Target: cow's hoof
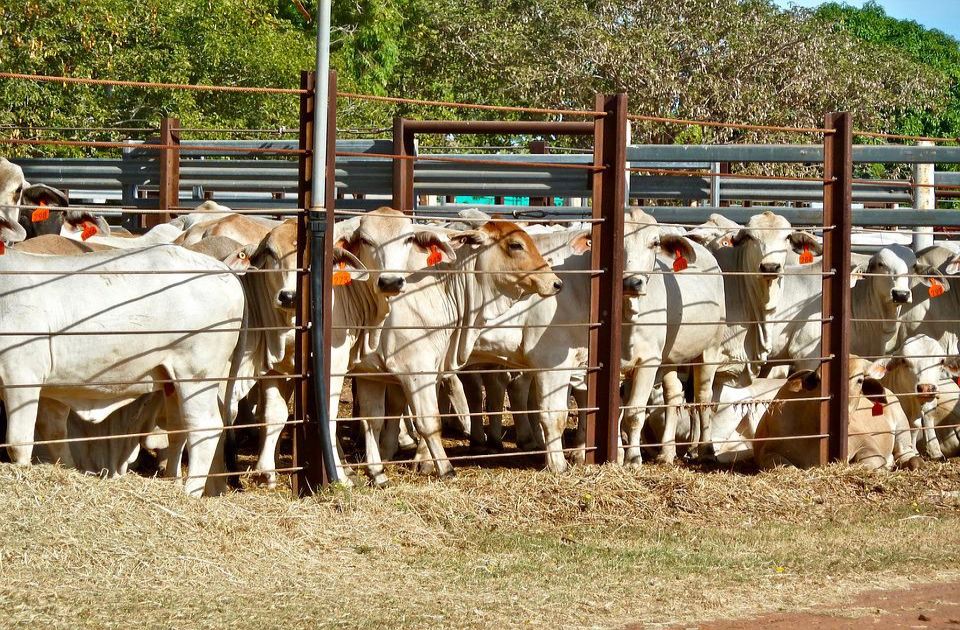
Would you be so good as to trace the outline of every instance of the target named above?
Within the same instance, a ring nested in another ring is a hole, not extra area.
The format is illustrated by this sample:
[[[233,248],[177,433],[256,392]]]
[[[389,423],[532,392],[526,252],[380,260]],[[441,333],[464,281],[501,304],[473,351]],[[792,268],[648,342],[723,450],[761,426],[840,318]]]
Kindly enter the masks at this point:
[[[456,474],[455,469],[451,468],[440,475],[440,479],[445,481],[447,480],[451,480],[456,478]]]
[[[676,464],[676,459],[674,455],[667,455],[661,454],[656,457],[655,462],[663,465],[672,466]]]
[[[916,455],[906,462],[905,467],[906,468],[913,471],[919,470],[923,468],[922,458]]]
[[[487,448],[489,451],[499,453],[504,451],[504,446],[502,440],[496,440],[489,437],[487,443]]]
[[[415,470],[418,474],[427,475],[432,475],[435,473],[436,467],[432,460],[425,460],[417,462],[415,466]]]
[[[624,458],[623,466],[630,469],[638,469],[642,467],[642,458],[639,456],[628,458]]]
[[[374,486],[379,489],[385,489],[391,487],[391,482],[385,474],[381,474],[374,477],[373,482]]]
[[[570,459],[570,463],[573,465],[581,466],[585,464],[585,455],[583,451],[575,451],[571,453]]]

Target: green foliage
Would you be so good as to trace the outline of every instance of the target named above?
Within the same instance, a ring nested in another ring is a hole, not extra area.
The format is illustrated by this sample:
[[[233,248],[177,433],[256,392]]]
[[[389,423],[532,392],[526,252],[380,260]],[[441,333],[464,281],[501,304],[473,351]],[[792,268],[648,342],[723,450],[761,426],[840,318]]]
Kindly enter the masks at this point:
[[[960,137],[960,41],[938,30],[926,28],[914,21],[897,19],[887,15],[882,7],[876,2],[869,2],[860,9],[833,2],[820,7],[815,13],[818,18],[834,25],[835,30],[849,34],[860,40],[874,44],[917,63],[935,72],[949,86],[946,91],[949,99],[943,108],[905,108],[896,118],[890,129],[899,133],[953,137]]]

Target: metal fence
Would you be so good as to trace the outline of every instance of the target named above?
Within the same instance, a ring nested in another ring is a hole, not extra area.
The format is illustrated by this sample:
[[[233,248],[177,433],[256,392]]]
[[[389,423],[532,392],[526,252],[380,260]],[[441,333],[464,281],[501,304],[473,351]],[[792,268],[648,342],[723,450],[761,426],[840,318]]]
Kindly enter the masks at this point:
[[[297,217],[299,284],[294,371],[284,377],[294,380],[293,463],[277,471],[293,473],[294,492],[306,494],[346,468],[370,465],[350,462],[334,465],[336,422],[400,419],[403,414],[340,418],[326,403],[333,387],[347,377],[364,377],[349,371],[331,374],[330,358],[333,330],[334,231],[338,222],[388,204],[421,222],[453,219],[462,207],[451,201],[456,194],[530,198],[530,205],[493,204],[490,211],[506,213],[516,224],[584,222],[593,240],[588,268],[590,302],[583,327],[587,328],[587,360],[569,371],[583,373],[586,395],[581,404],[547,409],[552,413],[582,412],[587,418],[584,444],[559,450],[584,452],[586,462],[616,462],[620,450],[621,414],[632,409],[621,400],[623,339],[629,325],[622,317],[625,267],[623,242],[632,228],[626,210],[641,208],[664,226],[692,228],[716,212],[742,224],[767,209],[822,235],[822,270],[808,272],[822,277],[820,379],[818,395],[808,397],[820,405],[818,431],[791,439],[817,439],[820,463],[847,459],[849,378],[848,363],[852,316],[850,277],[854,227],[873,233],[889,227],[948,226],[960,225],[954,211],[852,207],[856,204],[905,204],[923,184],[907,180],[855,179],[855,164],[960,164],[960,146],[853,145],[853,122],[847,114],[827,114],[823,128],[786,128],[629,116],[627,95],[599,95],[592,110],[482,107],[491,111],[547,117],[561,115],[569,120],[449,121],[394,119],[392,140],[337,140],[337,99],[378,98],[338,92],[332,75],[327,156],[327,208],[311,214],[311,153],[316,76],[304,72],[299,90],[301,121],[298,140],[182,140],[178,121],[166,118],[156,138],[135,144],[70,141],[71,145],[124,150],[122,159],[18,159],[29,179],[68,189],[75,199],[120,201],[106,206],[129,217],[145,217],[138,227],[156,226],[204,199],[218,200],[241,212]],[[652,121],[683,125],[716,125],[822,137],[821,144],[721,145],[629,145],[629,125]],[[420,153],[416,139],[421,134],[486,134],[519,138],[571,135],[592,139],[593,154],[548,154],[541,142],[528,154]],[[799,164],[819,174],[797,177],[734,173],[731,165]],[[469,362],[457,371],[462,375],[535,372],[549,368],[537,365],[470,366]],[[517,452],[442,457],[431,451],[431,460],[477,461],[513,457]],[[949,197],[958,181],[953,173],[938,173],[933,186]],[[654,368],[695,369],[710,364],[706,358],[691,358]],[[5,138],[0,144],[44,144],[48,141]],[[442,368],[433,373],[433,386],[454,373]],[[635,405],[649,411],[676,404],[652,404],[646,399]],[[415,101],[423,104],[477,108],[471,105]],[[706,400],[681,402],[692,409],[702,408]],[[677,273],[730,276],[730,271],[700,272]],[[420,271],[427,276],[456,272],[434,269]],[[647,446],[684,445],[676,440]],[[397,380],[403,371],[381,375]],[[412,462],[394,459],[378,465]],[[485,415],[471,408],[468,417]]]

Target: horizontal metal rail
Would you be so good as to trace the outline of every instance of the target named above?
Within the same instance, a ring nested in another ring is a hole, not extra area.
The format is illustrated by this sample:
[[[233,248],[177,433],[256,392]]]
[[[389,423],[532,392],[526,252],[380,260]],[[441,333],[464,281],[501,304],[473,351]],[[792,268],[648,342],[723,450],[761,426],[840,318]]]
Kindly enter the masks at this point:
[[[408,98],[387,96],[383,96],[346,92],[337,92],[337,98],[430,106],[464,109],[471,109],[491,111],[531,113],[537,114],[579,116],[598,118],[604,117],[607,113],[590,110],[584,110],[528,107],[518,106],[503,106],[483,104]]]
[[[500,369],[452,370],[396,372],[361,372],[335,373],[330,375],[334,377],[347,377],[370,378],[404,376],[431,375],[487,374],[499,374],[541,372],[557,372],[561,371],[582,372],[598,371],[601,367],[556,367],[554,368],[506,368]]]
[[[922,427],[909,427],[905,429],[899,429],[883,431],[865,431],[848,433],[848,436],[867,436],[888,435],[892,433],[899,433],[910,432],[908,433],[921,432],[928,429]],[[944,425],[935,425],[932,430],[956,429],[960,428],[960,424],[948,424]]]
[[[822,396],[820,397],[786,398],[782,399],[775,398],[771,399],[764,399],[760,398],[739,400],[735,402],[727,403],[705,402],[700,403],[694,402],[686,402],[673,404],[623,405],[619,406],[621,410],[636,409],[662,409],[682,407],[685,408],[711,406],[730,404],[771,404],[776,403],[821,401],[830,400],[831,396]]]
[[[526,324],[501,324],[479,325],[439,325],[435,326],[427,325],[392,325],[386,326],[382,325],[340,326],[331,326],[331,330],[428,330],[469,329],[484,330],[493,328],[498,329],[514,329],[591,328],[602,326],[603,322],[577,324],[561,323],[540,325]]]
[[[758,438],[748,438],[717,440],[712,440],[709,442],[678,442],[642,443],[640,447],[684,446],[695,446],[699,444],[730,444],[747,443],[770,442],[778,442],[798,440],[820,439],[829,437],[829,434],[804,434],[796,436],[785,436]]]
[[[573,413],[577,412],[594,413],[600,409],[597,407],[586,407],[582,408],[543,409],[517,410],[505,409],[501,411],[474,412],[464,413],[442,413],[430,415],[432,417],[447,418],[478,417],[489,416],[501,414],[510,414],[512,415],[526,413]],[[337,417],[336,422],[380,420],[398,420],[414,417],[409,414],[403,414],[399,415],[371,416]]]
[[[777,319],[763,320],[727,321],[706,321],[684,322],[680,323],[674,322],[663,323],[657,322],[637,322],[623,321],[622,326],[661,326],[670,325],[675,326],[680,325],[684,326],[711,325],[716,325],[721,324],[729,326],[738,326],[768,324],[784,324],[804,322],[815,323],[822,323],[833,321],[829,316],[828,318],[803,318],[784,320],[775,320]],[[850,321],[869,321],[867,320],[856,320],[854,319]],[[888,321],[886,320],[876,320],[879,321]]]
[[[140,385],[151,386],[189,382],[193,383],[234,381],[303,379],[309,376],[305,374],[286,374],[282,375],[260,375],[225,377],[201,377],[166,379],[158,379],[151,381],[95,381],[59,383],[55,382],[33,383],[0,384],[0,389],[49,388],[60,388],[64,387],[75,388],[86,388],[104,386],[135,386]]]
[[[189,275],[194,276],[217,275],[241,275],[255,273],[307,273],[310,269],[298,268],[296,269],[245,269],[201,270],[89,270],[64,271],[42,270],[0,270],[0,276],[13,275],[60,276],[64,277],[80,275],[120,276],[127,275]],[[129,251],[134,250],[109,250],[110,253]],[[30,254],[38,256],[45,256],[45,254]]]
[[[595,447],[582,447],[580,448],[570,448],[558,449],[551,451],[546,450],[526,451],[519,451],[500,453],[454,456],[449,456],[438,458],[430,457],[421,461],[460,461],[479,460],[500,459],[533,455],[540,455],[558,452],[566,453],[571,452],[589,452],[595,450]],[[419,463],[419,460],[388,460],[377,463],[380,465],[394,465],[415,464]],[[362,463],[344,463],[342,467],[349,468],[362,468],[367,467],[371,464],[364,462]]]
[[[288,474],[304,470],[304,468],[299,466],[278,468],[267,470],[252,470],[231,472],[213,473],[209,473],[205,475],[189,475],[181,477],[179,476],[171,478],[171,481],[176,481],[190,479],[200,479],[243,476],[261,475],[268,473]]]
[[[202,85],[116,80],[32,74],[6,72],[0,72],[0,79],[15,79],[68,84],[77,84],[124,87],[173,89],[180,90],[279,94],[294,94],[299,95],[308,93],[305,89],[287,88],[233,86]]]
[[[213,427],[188,429],[159,429],[155,431],[149,431],[133,433],[122,433],[99,436],[52,439],[4,443],[0,443],[0,448],[73,443],[81,443],[116,440],[130,438],[138,438],[163,435],[178,435],[194,433],[230,431],[248,428],[255,428],[277,426],[289,426],[304,424],[305,420],[291,420],[284,422],[241,424],[236,424]]]
[[[122,335],[165,334],[191,334],[253,332],[307,330],[311,327],[306,325],[300,326],[286,326],[219,328],[180,329],[157,329],[135,330],[62,331],[0,331],[0,337],[16,337],[21,336],[44,337],[99,336]]]
[[[58,146],[66,146],[105,149],[136,149],[140,151],[179,150],[187,148],[196,151],[204,151],[217,152],[222,151],[236,153],[252,153],[286,155],[298,155],[309,154],[309,150],[276,148],[207,146],[198,146],[192,145],[188,147],[177,144],[151,144],[123,142],[97,141],[69,140],[35,139],[3,137],[0,140],[0,145]]]
[[[602,223],[604,219],[584,218],[569,219],[559,218],[554,218],[545,213],[550,207],[529,207],[529,213],[544,213],[543,216],[528,218],[514,218],[492,217],[483,220],[484,222],[499,223],[542,223],[546,222],[559,224],[564,223],[587,224]],[[468,222],[479,221],[475,219],[465,219],[456,215],[449,216],[415,214],[399,216],[379,215],[377,219],[418,220],[429,220],[449,222]],[[364,216],[370,213],[364,211],[341,209],[334,209],[335,214],[347,216]],[[584,208],[584,212],[589,212],[589,208]],[[388,200],[384,200],[384,205],[388,204]],[[473,209],[478,206],[468,206]]]
[[[809,133],[829,135],[834,134],[835,130],[826,128],[768,125],[724,122],[704,120],[676,118],[646,115],[627,115],[628,120],[647,122],[656,122],[690,126],[703,126],[721,128],[728,128],[759,131],[794,133]]]
[[[378,153],[336,152],[336,157],[351,157],[430,162],[442,162],[462,164],[501,166],[527,168],[549,168],[570,169],[597,172],[606,169],[607,165],[573,164],[558,162],[545,162],[541,161],[533,162],[470,158],[462,158],[450,156],[382,154]]]

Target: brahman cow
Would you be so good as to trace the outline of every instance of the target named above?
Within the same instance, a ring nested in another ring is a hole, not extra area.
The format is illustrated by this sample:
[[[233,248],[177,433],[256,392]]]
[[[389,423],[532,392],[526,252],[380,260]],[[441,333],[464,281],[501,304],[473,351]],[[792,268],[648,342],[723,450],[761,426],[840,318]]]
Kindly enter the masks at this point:
[[[40,402],[51,401],[50,413],[60,416],[55,423],[66,434],[66,413],[70,408],[86,421],[102,422],[111,412],[150,392],[165,391],[169,424],[188,430],[191,472],[184,485],[188,494],[217,493],[222,489],[222,478],[206,476],[223,468],[220,441],[223,419],[218,399],[238,339],[243,313],[242,285],[224,264],[175,246],[158,246],[135,251],[89,253],[83,256],[46,256],[13,251],[0,258],[0,271],[5,277],[4,291],[0,295],[0,315],[8,332],[23,331],[24,336],[0,336],[0,377],[8,419],[8,451],[15,464],[29,464]],[[207,328],[228,328],[230,332],[204,335]],[[69,461],[69,450],[60,445],[60,460]],[[121,331],[138,331],[135,344]],[[198,330],[196,334],[164,332],[173,329]]]

